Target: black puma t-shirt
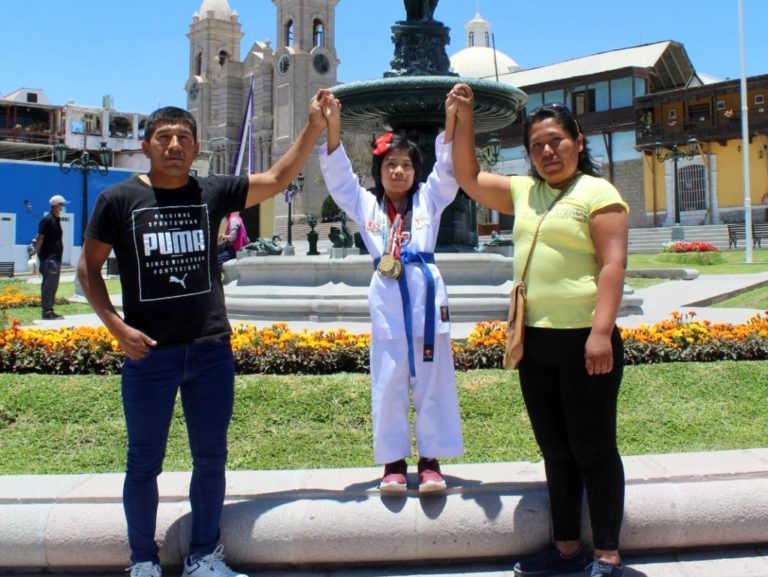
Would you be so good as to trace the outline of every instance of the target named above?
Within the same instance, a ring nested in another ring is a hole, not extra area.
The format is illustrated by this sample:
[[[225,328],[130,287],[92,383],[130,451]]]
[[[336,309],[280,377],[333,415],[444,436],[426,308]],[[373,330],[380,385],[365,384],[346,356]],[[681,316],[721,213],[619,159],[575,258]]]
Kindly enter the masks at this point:
[[[113,246],[118,263],[122,292],[124,318],[127,324],[144,332],[162,345],[193,343],[201,339],[230,334],[231,328],[227,316],[217,260],[217,236],[220,222],[227,214],[244,209],[248,185],[247,177],[212,176],[207,178],[190,178],[188,184],[179,189],[163,189],[150,187],[135,177],[107,188],[99,197],[86,231],[86,237]]]

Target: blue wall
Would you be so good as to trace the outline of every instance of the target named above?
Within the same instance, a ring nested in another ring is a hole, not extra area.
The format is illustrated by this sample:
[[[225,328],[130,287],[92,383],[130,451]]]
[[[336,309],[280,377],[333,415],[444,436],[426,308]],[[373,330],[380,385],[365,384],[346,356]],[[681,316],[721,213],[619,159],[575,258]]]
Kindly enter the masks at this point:
[[[75,243],[79,247],[80,239],[82,204],[82,173],[78,170],[73,170],[66,174],[62,173],[57,164],[0,160],[0,212],[17,213],[16,244],[27,245],[36,234],[39,221],[49,209],[48,199],[55,194],[63,195],[69,202],[65,211],[74,215]],[[90,215],[97,197],[107,186],[130,177],[135,171],[116,169],[110,169],[106,177],[92,171],[88,176],[88,214]],[[31,204],[31,212],[25,206],[25,199]]]

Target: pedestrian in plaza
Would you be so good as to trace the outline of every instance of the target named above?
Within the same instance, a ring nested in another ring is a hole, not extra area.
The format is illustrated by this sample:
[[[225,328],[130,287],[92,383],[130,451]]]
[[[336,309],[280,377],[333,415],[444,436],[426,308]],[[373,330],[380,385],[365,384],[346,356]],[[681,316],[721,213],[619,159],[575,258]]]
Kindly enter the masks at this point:
[[[54,195],[49,199],[50,211],[39,222],[38,231],[35,242],[35,250],[39,260],[39,271],[42,277],[41,288],[41,298],[42,318],[46,320],[52,320],[65,318],[55,312],[54,308],[60,277],[63,253],[63,234],[60,215],[63,207],[68,203],[62,195]]]
[[[28,261],[28,269],[29,273],[34,274],[38,274],[37,252],[36,245],[37,236],[31,240],[30,245],[27,245]]]
[[[417,467],[420,493],[442,491],[447,487],[437,459],[463,455],[463,441],[450,335],[450,320],[447,291],[434,259],[441,213],[454,200],[458,187],[453,175],[451,159],[452,120],[435,140],[437,163],[426,181],[421,180],[422,156],[418,146],[403,133],[385,133],[374,140],[372,171],[375,187],[369,191],[362,187],[340,140],[340,103],[333,97],[326,111],[328,123],[328,147],[321,147],[320,165],[327,187],[336,204],[357,223],[364,245],[375,261],[368,298],[372,324],[370,351],[370,365],[372,384],[372,416],[374,460],[385,466],[379,489],[385,492],[404,492],[407,488],[407,458],[411,453],[409,410],[411,397],[416,410],[415,435],[419,459]]]
[[[623,372],[623,346],[615,323],[622,296],[627,254],[628,208],[616,189],[599,175],[578,122],[564,105],[548,103],[530,112],[524,123],[523,144],[532,164],[531,176],[508,176],[481,171],[476,159],[473,123],[473,95],[470,87],[459,83],[448,97],[456,103],[457,119],[453,152],[457,181],[470,197],[495,210],[516,216],[513,230],[515,279],[519,279],[532,250],[526,281],[527,296],[524,356],[519,366],[521,389],[533,430],[544,459],[550,505],[554,543],[529,559],[522,560],[513,567],[517,577],[555,575],[583,571],[590,561],[582,550],[580,536],[582,495],[586,490],[595,551],[590,570],[591,577],[624,575],[618,548],[624,505],[624,471],[616,440],[617,399]]]
[[[294,143],[272,167],[259,175],[192,177],[189,170],[200,149],[195,118],[185,110],[169,106],[155,111],[147,122],[142,148],[150,163],[150,171],[111,186],[99,196],[88,229],[77,272],[87,300],[123,349],[122,395],[128,440],[127,467],[123,495],[131,557],[130,577],[160,577],[159,552],[155,537],[158,500],[157,478],[161,471],[176,394],[180,391],[193,461],[190,496],[192,514],[190,542],[183,566],[183,577],[238,577],[224,562],[219,525],[224,500],[228,429],[233,407],[235,366],[230,341],[231,328],[227,317],[217,258],[218,227],[224,216],[257,204],[283,191],[300,171],[326,125],[321,107],[328,93],[320,89],[309,105],[309,119]],[[120,316],[112,305],[100,270],[114,248],[120,275],[124,316]]]
[[[223,234],[219,236],[218,242],[219,252],[219,263],[220,265],[229,260],[234,259],[239,251],[250,242],[242,219],[239,214],[235,212],[227,216]]]

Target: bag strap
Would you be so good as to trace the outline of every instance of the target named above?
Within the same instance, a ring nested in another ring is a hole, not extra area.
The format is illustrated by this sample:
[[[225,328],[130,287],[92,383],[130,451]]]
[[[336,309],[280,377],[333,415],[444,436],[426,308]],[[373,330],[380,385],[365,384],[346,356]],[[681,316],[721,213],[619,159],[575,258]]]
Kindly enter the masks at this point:
[[[532,256],[540,229],[544,219],[554,206],[575,183],[578,179],[578,176],[571,185],[561,191],[544,212],[539,219],[534,233],[533,238],[523,271],[520,284],[524,285],[527,275]]]

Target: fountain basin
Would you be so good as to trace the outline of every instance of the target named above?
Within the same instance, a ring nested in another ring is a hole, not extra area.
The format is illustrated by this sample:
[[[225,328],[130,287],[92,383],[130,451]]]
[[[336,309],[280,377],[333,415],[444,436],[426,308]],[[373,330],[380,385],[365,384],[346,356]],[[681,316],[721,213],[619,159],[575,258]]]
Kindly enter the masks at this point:
[[[359,134],[370,134],[403,128],[414,129],[432,129],[443,125],[445,114],[445,99],[447,94],[456,83],[465,83],[472,87],[475,100],[475,132],[480,133],[498,130],[512,123],[528,99],[524,92],[510,85],[498,82],[452,76],[403,76],[352,82],[331,88],[332,92],[342,103],[342,131]]]

